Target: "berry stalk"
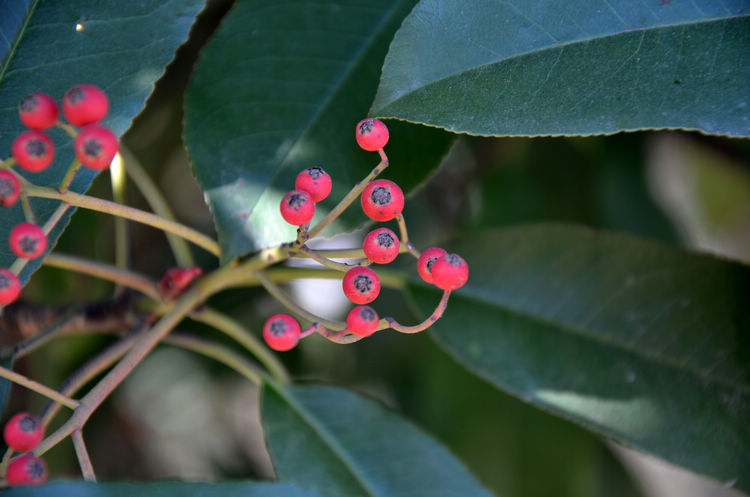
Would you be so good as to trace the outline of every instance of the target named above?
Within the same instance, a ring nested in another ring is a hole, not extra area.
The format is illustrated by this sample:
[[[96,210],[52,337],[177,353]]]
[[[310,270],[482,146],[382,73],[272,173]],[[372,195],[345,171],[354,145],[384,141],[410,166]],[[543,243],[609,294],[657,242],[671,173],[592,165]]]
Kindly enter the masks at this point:
[[[84,481],[89,481],[96,482],[96,477],[93,468],[83,437],[81,428],[73,432],[71,437],[81,470]]]
[[[72,409],[77,409],[80,405],[79,401],[77,401],[61,394],[55,390],[4,367],[0,366],[0,376],[36,392],[41,395]]]

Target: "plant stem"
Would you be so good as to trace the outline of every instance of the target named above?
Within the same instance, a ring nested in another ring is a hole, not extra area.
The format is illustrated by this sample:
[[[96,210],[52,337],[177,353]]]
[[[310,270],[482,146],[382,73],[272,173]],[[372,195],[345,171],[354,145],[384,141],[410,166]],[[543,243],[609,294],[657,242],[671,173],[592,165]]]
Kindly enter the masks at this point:
[[[77,158],[73,160],[59,186],[58,187],[58,191],[62,193],[67,192],[69,187],[76,175],[81,166],[80,162]]]
[[[365,259],[357,263],[342,263],[333,261],[325,257],[321,256],[313,250],[303,245],[299,250],[300,253],[304,254],[324,266],[337,271],[345,272],[354,267],[362,267],[370,265],[371,263],[370,259]]]
[[[81,428],[73,431],[72,436],[73,445],[76,453],[84,480],[96,482],[96,478],[91,461],[89,457],[83,437]]]
[[[31,206],[28,196],[25,190],[21,192],[20,198],[25,220],[30,223],[36,224],[36,217]]]
[[[388,167],[388,163],[387,158],[379,163],[362,181],[358,182],[342,200],[329,212],[327,216],[311,229],[308,232],[308,238],[313,238],[338,217],[353,202],[354,202],[368,184],[384,170]],[[384,158],[384,151],[380,156]]]
[[[117,216],[114,220],[115,224],[115,265],[123,270],[129,268],[129,241],[127,219],[122,217]],[[109,168],[110,179],[113,197],[114,202],[122,205],[126,205],[126,189],[127,185],[122,163],[119,155],[116,155]],[[121,291],[120,287],[117,291]]]
[[[210,341],[196,337],[184,334],[173,334],[167,336],[163,342],[199,353],[203,355],[214,359],[241,374],[257,385],[262,385],[263,381],[262,374],[256,370],[256,368],[237,353],[228,348]]]
[[[345,329],[346,325],[343,323],[325,319],[306,310],[297,304],[287,295],[268,277],[264,271],[257,269],[254,273],[256,277],[261,284],[272,296],[293,313],[313,323],[318,322],[330,330],[339,331]]]
[[[259,360],[268,370],[273,377],[283,384],[289,384],[289,375],[282,363],[260,342],[256,339],[254,335],[237,321],[226,315],[207,307],[203,307],[192,312],[189,317],[195,320],[211,326],[232,338],[239,343]]]
[[[177,221],[168,203],[157,186],[147,173],[139,161],[127,147],[120,143],[119,149],[125,171],[130,178],[144,197],[155,214],[171,221]],[[185,240],[167,231],[166,235],[170,246],[175,258],[177,265],[181,267],[190,267],[195,266],[194,258]]]
[[[79,405],[79,401],[69,398],[50,388],[11,370],[0,366],[0,376],[20,385],[21,385],[63,405],[72,409],[76,409]]]
[[[52,189],[38,186],[30,185],[26,189],[29,196],[34,197],[55,199],[66,202],[71,205],[123,217],[158,228],[164,231],[173,233],[192,242],[218,257],[220,253],[220,247],[213,239],[193,229],[179,223],[165,219],[151,213],[105,200],[78,194],[70,191],[62,193]]]
[[[419,250],[415,248],[409,240],[407,228],[403,214],[399,214],[396,218],[399,227],[402,245],[405,246],[409,253],[411,253],[415,258],[419,259],[421,254]]]
[[[406,326],[399,324],[393,317],[386,317],[385,319],[388,323],[389,327],[401,333],[415,333],[423,331],[433,325],[443,314],[447,306],[451,291],[449,290],[445,290],[439,303],[434,312],[424,321],[418,325],[410,326]]]
[[[154,282],[147,277],[143,275],[107,264],[70,255],[55,253],[50,253],[44,259],[43,264],[49,266],[73,271],[111,281],[140,292],[156,301],[161,301],[161,297]]]

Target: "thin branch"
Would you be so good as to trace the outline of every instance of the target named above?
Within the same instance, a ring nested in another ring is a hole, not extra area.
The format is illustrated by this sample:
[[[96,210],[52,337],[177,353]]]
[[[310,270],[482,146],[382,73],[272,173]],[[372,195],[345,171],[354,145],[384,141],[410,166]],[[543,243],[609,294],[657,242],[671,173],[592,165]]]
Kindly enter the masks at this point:
[[[393,317],[386,317],[385,319],[388,323],[389,327],[401,333],[415,333],[423,331],[433,325],[443,314],[447,306],[451,291],[449,290],[445,290],[439,303],[434,312],[424,321],[418,325],[410,326],[406,326],[399,324]]]
[[[165,338],[164,343],[181,347],[182,348],[193,351],[214,359],[241,374],[257,385],[262,385],[263,381],[262,374],[250,363],[237,353],[226,347],[208,340],[185,334],[172,333]]]
[[[93,468],[83,437],[81,428],[72,432],[72,440],[84,480],[96,482],[96,477]]]
[[[75,409],[79,406],[79,402],[63,395],[56,391],[9,369],[0,366],[0,376],[36,392],[71,409]]]

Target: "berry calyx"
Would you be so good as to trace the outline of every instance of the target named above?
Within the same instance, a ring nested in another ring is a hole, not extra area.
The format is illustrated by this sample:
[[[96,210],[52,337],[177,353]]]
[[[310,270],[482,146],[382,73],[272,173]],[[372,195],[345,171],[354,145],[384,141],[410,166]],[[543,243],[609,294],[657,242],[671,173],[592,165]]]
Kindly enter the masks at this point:
[[[0,305],[5,305],[14,302],[18,297],[21,291],[21,285],[17,276],[7,269],[0,269]]]
[[[63,113],[67,121],[76,126],[82,126],[100,121],[105,117],[108,111],[109,105],[108,99],[105,93],[99,88],[93,85],[85,84],[80,84],[74,86],[67,91],[63,98],[62,105]]]
[[[367,151],[376,151],[384,147],[388,141],[389,137],[389,133],[385,124],[377,119],[369,118],[361,121],[356,125],[355,132],[356,141],[360,147]]]
[[[9,244],[11,249],[18,257],[30,259],[37,258],[43,254],[47,246],[47,240],[46,236],[41,228],[34,224],[26,222],[21,222],[11,230],[9,238]]]
[[[82,164],[92,169],[103,169],[109,166],[117,152],[118,148],[117,138],[109,129],[97,124],[90,124],[82,129],[75,139],[74,144],[74,149],[77,157]]]
[[[295,347],[299,341],[301,330],[299,322],[293,317],[287,314],[275,314],[268,319],[265,324],[263,330],[263,335],[266,342],[270,348],[279,351],[287,351]]]
[[[47,168],[54,158],[55,150],[52,140],[44,133],[36,130],[30,130],[21,133],[16,137],[12,144],[11,150],[14,158],[21,168],[30,172],[38,172]]]
[[[420,256],[417,263],[417,269],[420,276],[426,283],[433,283],[432,269],[435,261],[441,257],[447,254],[447,251],[439,247],[432,247],[423,251]]]
[[[362,337],[366,337],[372,335],[376,330],[378,325],[379,319],[377,312],[369,306],[361,305],[353,308],[348,314],[346,318],[347,329],[353,334]]]
[[[29,453],[21,455],[11,460],[7,468],[6,479],[9,486],[35,486],[43,484],[47,478],[47,468],[45,462]]]
[[[13,449],[20,452],[25,452],[33,450],[41,441],[43,437],[43,426],[39,418],[28,413],[24,412],[15,415],[6,423],[3,433],[4,439],[7,445]]]
[[[178,267],[169,269],[161,276],[158,286],[162,294],[169,299],[173,299],[179,296],[190,284],[193,280],[202,274],[202,269],[199,267],[194,267],[182,268]]]
[[[313,167],[304,170],[297,175],[295,182],[295,189],[300,190],[304,190],[310,194],[314,202],[319,202],[323,200],[330,194],[332,186],[332,180],[329,174],[319,167]]]
[[[23,124],[30,129],[41,130],[49,128],[57,121],[59,114],[59,110],[57,104],[53,98],[46,94],[42,93],[33,93],[24,97],[19,104],[19,117]]]
[[[402,212],[404,205],[404,196],[400,187],[392,181],[384,179],[378,179],[368,184],[363,191],[361,195],[361,201],[362,209],[369,218],[380,222],[392,220]]]
[[[285,221],[296,226],[300,226],[309,223],[314,215],[315,211],[315,204],[310,193],[304,190],[297,189],[291,191],[284,196],[281,202],[280,207],[281,214]]]
[[[370,232],[365,238],[363,244],[363,250],[366,257],[374,263],[385,264],[392,262],[399,255],[400,244],[397,235],[391,230],[387,228],[379,228]]]
[[[469,273],[468,265],[464,259],[456,254],[446,254],[436,260],[433,264],[431,273],[434,284],[439,288],[446,290],[454,290],[460,288],[466,283]]]
[[[347,298],[355,304],[366,304],[371,302],[376,299],[379,294],[381,286],[379,278],[373,270],[367,267],[355,267],[347,271],[342,281],[343,290]]]
[[[15,174],[7,170],[0,170],[0,204],[6,207],[9,207],[15,204],[20,194],[20,184]]]

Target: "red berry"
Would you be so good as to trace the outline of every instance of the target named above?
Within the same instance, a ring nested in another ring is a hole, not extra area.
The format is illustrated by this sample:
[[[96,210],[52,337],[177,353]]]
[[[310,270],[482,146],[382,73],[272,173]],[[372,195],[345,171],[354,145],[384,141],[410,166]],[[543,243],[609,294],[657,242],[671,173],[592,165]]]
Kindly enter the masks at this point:
[[[91,124],[82,129],[75,139],[74,144],[74,149],[77,157],[83,165],[93,169],[103,169],[109,166],[118,150],[118,146],[117,137],[108,129],[97,124]]]
[[[159,283],[159,288],[162,294],[169,299],[173,299],[179,296],[190,284],[194,279],[202,274],[202,269],[198,267],[180,268],[179,267],[169,269],[161,276]]]
[[[381,120],[369,118],[361,121],[356,125],[355,134],[358,145],[366,151],[376,151],[384,147],[388,141],[389,137],[389,133],[385,124]]]
[[[431,272],[435,261],[448,253],[445,250],[439,247],[431,247],[422,252],[417,263],[417,269],[419,274],[424,281],[428,283],[433,283],[433,277]]]
[[[15,174],[7,170],[0,170],[0,204],[9,207],[15,204],[20,194],[20,184]]]
[[[43,484],[47,478],[47,471],[46,464],[40,459],[29,453],[21,455],[12,459],[7,468],[6,478],[9,486],[35,486]]]
[[[12,417],[5,425],[3,435],[7,445],[17,451],[22,452],[32,451],[41,441],[43,437],[43,426],[39,418],[28,413],[22,412]]]
[[[63,98],[62,105],[63,114],[70,123],[77,126],[82,126],[100,121],[106,116],[109,106],[108,98],[104,92],[96,86],[85,84],[80,84],[74,86],[67,91]]]
[[[342,282],[343,290],[348,299],[356,304],[366,304],[371,302],[377,298],[380,290],[380,280],[376,273],[371,269],[367,267],[354,267],[346,272]]]
[[[395,218],[402,212],[404,205],[404,196],[400,187],[392,181],[384,179],[379,179],[372,182],[366,186],[361,195],[361,203],[363,210],[368,217],[376,221],[388,221]]]
[[[312,167],[304,170],[298,174],[295,183],[296,190],[304,190],[310,194],[314,202],[320,202],[330,194],[332,186],[332,180],[329,174],[319,167]]]
[[[24,125],[31,129],[42,130],[51,127],[57,121],[59,114],[59,110],[57,104],[53,98],[43,93],[33,93],[24,97],[19,104],[19,116]]]
[[[371,335],[375,332],[379,322],[379,318],[377,312],[369,306],[360,305],[353,308],[348,314],[346,319],[347,329],[353,334],[362,337],[366,337]]]
[[[264,338],[269,347],[278,351],[287,351],[295,347],[298,343],[301,332],[301,327],[297,320],[293,317],[287,314],[277,314],[270,317],[266,322],[263,331]]]
[[[9,244],[12,251],[20,258],[34,259],[43,254],[47,246],[47,240],[46,236],[41,228],[34,224],[26,222],[21,222],[11,230],[9,238]]]
[[[285,221],[296,226],[300,226],[310,222],[315,212],[315,204],[309,192],[302,190],[292,190],[283,197],[280,206],[281,214]]]
[[[19,280],[16,275],[7,269],[0,269],[0,305],[5,305],[11,303],[17,299],[21,291],[21,285]]]
[[[375,263],[382,264],[386,264],[391,262],[398,256],[400,245],[399,240],[396,234],[391,230],[387,228],[379,228],[370,232],[365,238],[363,244],[363,250],[367,258]]]
[[[23,132],[16,137],[12,144],[12,155],[22,169],[32,172],[38,172],[43,170],[48,167],[54,158],[55,150],[53,143],[47,135],[40,131],[32,130]]]
[[[454,290],[460,288],[466,283],[469,273],[468,265],[465,260],[456,254],[447,254],[434,261],[432,268],[432,273],[433,283],[440,288],[444,290]]]

